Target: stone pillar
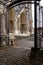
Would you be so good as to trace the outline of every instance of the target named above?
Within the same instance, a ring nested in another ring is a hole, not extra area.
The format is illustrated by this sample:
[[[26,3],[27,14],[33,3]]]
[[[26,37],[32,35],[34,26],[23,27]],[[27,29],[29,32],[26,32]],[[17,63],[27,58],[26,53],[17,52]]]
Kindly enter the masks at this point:
[[[19,14],[17,18],[18,22],[17,21],[18,25],[18,34],[21,33],[20,28],[21,25],[20,20],[20,16]]]
[[[9,17],[10,19],[9,18],[10,24],[10,33],[13,33],[14,31],[14,8],[13,8],[9,10]]]
[[[15,34],[18,34],[18,23],[17,16],[15,16],[15,20],[14,24]]]
[[[0,15],[0,46],[2,45],[1,38],[2,40],[1,35],[1,12]]]
[[[16,16],[16,12],[15,9],[13,8],[8,11],[10,12],[10,26],[12,27],[10,28],[12,30],[12,32],[14,32],[14,34],[18,34],[18,26],[17,26],[17,16]],[[11,23],[12,22],[12,23]],[[13,29],[13,30],[12,29]]]
[[[27,34],[31,35],[30,34],[29,29],[29,19],[27,19]]]
[[[7,34],[6,29],[5,25],[6,27],[6,22],[5,24],[6,20],[5,22],[6,19],[4,14],[2,14],[2,22],[1,20],[2,24],[1,22],[1,28],[2,40],[2,45],[5,46],[6,44],[6,36]]]
[[[33,28],[32,25],[32,20],[30,20],[29,23],[29,31],[31,35],[32,33]]]
[[[33,31],[33,25],[32,22],[33,24],[32,15],[32,7],[31,9],[32,5],[30,3],[29,6],[29,31],[31,35]]]
[[[27,33],[27,18],[26,13],[27,12],[23,11],[20,16],[21,28],[21,33]]]
[[[9,15],[10,19],[10,28],[9,39],[10,39],[9,44],[10,45],[14,44],[14,38],[15,40],[14,34],[18,34],[17,22],[17,18],[15,9],[13,8],[9,10],[9,13],[10,17]]]
[[[5,15],[2,15],[2,24],[1,22],[2,28],[1,26],[2,30],[2,35],[6,35],[6,31],[5,22]]]

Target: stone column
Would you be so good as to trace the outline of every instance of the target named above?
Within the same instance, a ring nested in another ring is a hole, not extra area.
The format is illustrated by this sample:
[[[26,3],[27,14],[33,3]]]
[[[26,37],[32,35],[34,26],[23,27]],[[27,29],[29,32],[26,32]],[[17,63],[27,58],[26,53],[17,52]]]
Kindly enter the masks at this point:
[[[14,35],[16,30],[16,12],[14,8],[13,8],[9,10],[9,16],[10,28],[9,38],[10,40],[9,41],[9,45],[13,45],[14,43],[14,39],[15,39]]]
[[[2,24],[1,22],[2,28],[1,26],[2,30],[2,35],[6,35],[6,31],[5,22],[5,15],[2,15]]]
[[[10,29],[14,28],[13,29],[12,32],[14,32],[14,34],[18,34],[18,30],[17,23],[17,17],[16,12],[14,8],[13,8],[9,10],[10,14],[10,22],[11,28]],[[13,26],[11,23],[12,20]]]
[[[21,33],[20,28],[21,25],[20,20],[20,16],[19,14],[17,18],[18,22],[18,34]]]
[[[2,24],[1,22],[1,28],[2,40],[2,45],[5,46],[6,44],[6,34],[7,36],[5,24],[6,20],[5,22],[6,19],[4,14],[2,14],[2,22],[1,20]]]
[[[20,20],[21,26],[21,33],[27,33],[27,18],[26,13],[27,12],[23,11],[20,16]]]
[[[32,25],[32,20],[30,20],[29,23],[29,31],[31,35],[32,33],[33,28]]]
[[[15,16],[15,20],[14,24],[15,34],[18,34],[18,22],[16,14]]]
[[[14,8],[13,8],[9,10],[9,16],[10,20],[9,18],[10,24],[10,33],[13,33],[14,31],[14,20],[15,22],[14,17]]]
[[[0,47],[2,45],[1,38],[1,12],[0,15]]]
[[[29,31],[31,35],[32,33],[33,29],[33,25],[32,22],[33,24],[32,15],[32,7],[31,9],[32,5],[30,3],[29,6]]]

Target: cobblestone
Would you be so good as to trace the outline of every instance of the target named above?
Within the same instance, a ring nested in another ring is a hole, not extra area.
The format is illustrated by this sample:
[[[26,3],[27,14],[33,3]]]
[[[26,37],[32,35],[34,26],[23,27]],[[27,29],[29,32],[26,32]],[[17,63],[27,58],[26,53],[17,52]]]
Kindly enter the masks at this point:
[[[0,65],[26,65],[24,64],[28,65],[29,63],[30,50],[28,49],[18,48],[14,48],[16,47],[13,46],[9,47],[10,48],[0,50]]]
[[[32,51],[33,55],[32,58],[30,57],[31,51],[32,50],[28,48],[34,47],[34,41],[32,39],[26,38],[24,39],[22,39],[18,41],[18,40],[14,42],[14,46],[11,46],[4,49],[5,48],[1,49],[0,50],[0,65],[43,65],[43,50],[37,51],[37,53],[35,55]],[[43,44],[43,41],[42,42]],[[34,56],[36,57],[33,57]]]

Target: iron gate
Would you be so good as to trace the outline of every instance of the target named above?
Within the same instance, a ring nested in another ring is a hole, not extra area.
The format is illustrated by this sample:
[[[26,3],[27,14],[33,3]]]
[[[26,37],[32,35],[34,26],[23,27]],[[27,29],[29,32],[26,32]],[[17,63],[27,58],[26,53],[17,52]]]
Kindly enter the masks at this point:
[[[39,0],[35,1],[37,0],[33,1],[28,0],[30,1],[24,0],[26,1],[22,0],[22,1],[17,0],[19,1],[15,1],[10,4],[7,6],[8,10],[15,8],[14,7],[18,7],[19,5],[18,14],[20,11],[20,6],[24,4],[24,5],[27,4],[34,4],[34,47],[37,48],[41,48],[41,40],[40,31],[37,29],[41,26],[39,26],[40,22],[39,24],[40,20],[40,10],[39,12],[40,6],[39,1],[41,0],[37,1]],[[25,25],[22,25],[22,29],[23,27]],[[22,32],[23,34],[23,29]],[[16,9],[17,9],[18,8],[16,8]],[[29,13],[29,10],[28,11]],[[31,17],[30,18],[31,20]]]

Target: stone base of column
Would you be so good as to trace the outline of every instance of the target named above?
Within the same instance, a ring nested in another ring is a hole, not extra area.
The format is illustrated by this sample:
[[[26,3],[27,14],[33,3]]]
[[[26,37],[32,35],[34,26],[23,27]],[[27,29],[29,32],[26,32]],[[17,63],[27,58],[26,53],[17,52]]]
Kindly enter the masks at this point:
[[[5,35],[1,35],[0,43],[0,47],[6,46],[7,44],[7,34]]]
[[[6,46],[6,44],[5,39],[2,43],[2,46]]]
[[[9,46],[14,46],[14,40],[9,40]]]

